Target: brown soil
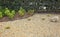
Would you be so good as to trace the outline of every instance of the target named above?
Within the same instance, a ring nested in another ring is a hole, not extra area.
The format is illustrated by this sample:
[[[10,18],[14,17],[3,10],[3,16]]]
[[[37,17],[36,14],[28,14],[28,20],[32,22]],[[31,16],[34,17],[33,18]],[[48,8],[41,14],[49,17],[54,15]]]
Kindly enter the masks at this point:
[[[33,15],[34,14],[30,15],[26,14],[23,16],[21,16],[17,13],[16,13],[13,19],[10,19],[6,16],[0,19],[0,22],[10,21],[17,20],[25,18],[27,18]]]
[[[34,14],[33,16],[23,19],[16,20],[12,21],[4,22],[0,22],[0,37],[60,37],[60,19],[59,20],[58,22],[51,22],[50,19],[52,16],[59,16],[59,18],[60,18],[60,14],[52,14],[48,13],[50,14],[45,13],[41,14],[43,13],[36,14],[38,13]],[[45,20],[42,20],[43,17]],[[9,27],[7,30],[6,27]],[[49,15],[51,16],[48,16]]]
[[[36,14],[38,13],[35,14],[32,16],[24,19],[20,19],[12,21],[4,22],[0,22],[0,37],[60,37],[60,19],[59,20],[58,22],[51,22],[50,19],[52,16],[59,16],[59,18],[60,18],[60,14],[51,14],[49,13],[50,16],[46,16],[49,14],[45,13],[41,14],[43,13]],[[45,20],[42,20],[42,18],[45,18]],[[9,27],[9,29],[6,29],[6,27]]]

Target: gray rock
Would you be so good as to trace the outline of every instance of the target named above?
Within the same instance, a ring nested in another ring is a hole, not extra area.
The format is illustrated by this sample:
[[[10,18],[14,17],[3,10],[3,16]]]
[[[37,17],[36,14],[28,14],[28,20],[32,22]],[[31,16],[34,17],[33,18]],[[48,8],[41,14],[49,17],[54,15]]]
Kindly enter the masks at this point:
[[[58,22],[59,21],[59,17],[58,16],[54,16],[50,18],[50,21],[53,22]]]

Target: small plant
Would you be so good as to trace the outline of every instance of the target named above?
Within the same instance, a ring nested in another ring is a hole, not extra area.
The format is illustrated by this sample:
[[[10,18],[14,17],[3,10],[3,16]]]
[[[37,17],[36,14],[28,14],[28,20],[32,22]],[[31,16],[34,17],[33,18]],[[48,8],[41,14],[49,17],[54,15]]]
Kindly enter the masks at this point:
[[[3,16],[3,14],[0,10],[0,18],[4,17]]]
[[[12,10],[11,13],[10,12],[8,16],[10,19],[14,19],[13,18],[15,15],[15,10]]]
[[[9,29],[11,28],[7,26],[6,28],[5,26],[5,29]]]
[[[5,8],[5,13],[4,11],[5,15],[9,15],[10,11],[8,8]]]
[[[10,13],[10,10],[7,8],[6,7],[5,14],[6,15],[11,19],[13,19],[14,15],[15,15],[15,11],[13,9]]]
[[[31,15],[33,14],[35,10],[30,10],[32,9],[28,10],[28,14]]]
[[[20,9],[18,12],[20,16],[24,16],[26,11],[25,12],[25,8],[24,10],[21,6]]]
[[[15,14],[15,10],[12,10],[11,12],[14,16]]]
[[[13,19],[13,18],[15,15],[15,11],[13,10],[9,13],[8,17],[11,19]]]
[[[8,17],[11,19],[13,19],[14,15],[15,14],[9,13]]]
[[[45,20],[44,16],[42,19],[43,20]]]
[[[30,21],[32,19],[30,18],[27,20]]]
[[[50,14],[46,15],[49,17],[52,15]]]

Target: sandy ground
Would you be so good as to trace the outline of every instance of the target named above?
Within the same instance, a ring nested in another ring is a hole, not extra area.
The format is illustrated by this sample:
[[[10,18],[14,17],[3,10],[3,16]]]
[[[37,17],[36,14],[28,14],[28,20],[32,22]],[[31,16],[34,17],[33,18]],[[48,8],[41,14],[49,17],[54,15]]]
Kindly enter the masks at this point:
[[[0,22],[0,37],[60,37],[60,21],[56,22],[51,22],[50,19],[52,16],[56,16],[56,15],[60,17],[60,15],[58,14],[50,14],[49,18],[47,15],[49,14],[36,14],[28,18],[17,20],[5,22]],[[10,29],[6,29],[6,27],[10,27]],[[45,20],[42,20],[42,18],[45,18]],[[29,22],[28,19],[31,19]]]

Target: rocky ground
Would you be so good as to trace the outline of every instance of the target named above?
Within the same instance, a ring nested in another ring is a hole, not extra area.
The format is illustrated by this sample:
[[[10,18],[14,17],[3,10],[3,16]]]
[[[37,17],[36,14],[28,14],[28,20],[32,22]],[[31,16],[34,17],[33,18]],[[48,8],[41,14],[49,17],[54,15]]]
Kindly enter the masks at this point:
[[[12,21],[0,22],[0,37],[60,37],[60,19],[59,20],[58,22],[52,22],[51,23],[50,18],[54,16],[59,16],[59,18],[60,18],[60,14],[52,14],[48,13],[50,14],[45,13],[41,14],[43,13],[39,14],[41,13],[37,14],[39,13],[33,15],[33,16],[26,18]]]

